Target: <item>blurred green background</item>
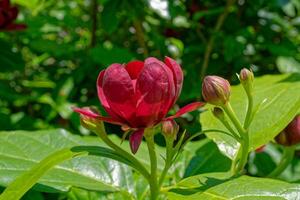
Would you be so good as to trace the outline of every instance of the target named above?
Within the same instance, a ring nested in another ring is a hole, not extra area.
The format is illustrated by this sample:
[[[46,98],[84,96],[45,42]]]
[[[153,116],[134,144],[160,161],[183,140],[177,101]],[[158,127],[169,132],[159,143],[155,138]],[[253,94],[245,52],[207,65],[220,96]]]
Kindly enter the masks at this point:
[[[193,101],[201,99],[201,79],[206,74],[216,74],[227,78],[233,83],[237,83],[236,73],[242,68],[251,66],[256,76],[273,73],[300,72],[300,0],[230,0],[226,1],[220,0],[211,1],[206,0],[65,0],[12,0],[21,10],[17,21],[27,24],[28,28],[24,31],[14,32],[0,32],[0,130],[7,130],[21,129],[25,130],[48,129],[56,127],[64,128],[78,134],[90,134],[80,127],[78,115],[72,112],[71,107],[75,105],[80,106],[87,106],[94,105],[100,108],[95,85],[97,74],[103,69],[115,62],[123,63],[136,59],[143,60],[150,55],[162,59],[166,56],[174,57],[182,66],[185,76],[184,87],[177,105],[181,106]],[[180,124],[194,134],[201,129],[199,123],[194,123],[199,113],[193,113],[179,120]],[[108,125],[111,132],[121,132],[118,127]]]

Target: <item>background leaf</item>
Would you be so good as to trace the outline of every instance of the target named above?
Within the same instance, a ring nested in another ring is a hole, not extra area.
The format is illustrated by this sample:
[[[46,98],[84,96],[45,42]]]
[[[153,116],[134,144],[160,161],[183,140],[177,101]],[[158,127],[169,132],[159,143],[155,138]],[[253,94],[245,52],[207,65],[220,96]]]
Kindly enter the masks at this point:
[[[289,199],[298,199],[300,192],[300,184],[292,184],[277,180],[268,179],[264,178],[258,178],[246,176],[242,176],[237,178],[228,178],[228,175],[223,173],[213,173],[211,174],[206,174],[190,177],[179,182],[176,187],[169,190],[168,195],[169,200],[179,200],[183,199],[190,200],[202,199],[209,200],[225,199],[254,200],[261,200],[266,199],[270,200]]]
[[[110,159],[92,156],[88,157],[82,157],[67,161],[53,168],[44,176],[40,179],[39,183],[36,187],[36,189],[44,191],[55,190],[66,192],[73,186],[93,190],[110,192],[114,192],[122,190],[127,191],[132,191],[131,187],[133,183],[132,170],[125,165],[124,165]],[[28,132],[24,131],[4,132],[0,132],[1,149],[0,150],[1,159],[0,164],[0,183],[2,186],[6,186],[13,180],[23,172],[29,169],[36,164],[42,159],[48,155],[58,150],[79,145],[99,144],[96,137],[92,140],[85,140],[77,136],[73,136],[63,130],[51,130],[47,131]]]
[[[185,177],[206,173],[213,172],[225,172],[229,170],[231,165],[231,160],[223,155],[219,150],[216,144],[210,140],[206,139],[199,142],[190,142],[193,144],[188,144],[188,146],[192,146],[192,145],[196,147],[195,154],[191,159],[188,166],[187,167],[184,176]],[[183,152],[183,154],[188,154],[184,152]]]

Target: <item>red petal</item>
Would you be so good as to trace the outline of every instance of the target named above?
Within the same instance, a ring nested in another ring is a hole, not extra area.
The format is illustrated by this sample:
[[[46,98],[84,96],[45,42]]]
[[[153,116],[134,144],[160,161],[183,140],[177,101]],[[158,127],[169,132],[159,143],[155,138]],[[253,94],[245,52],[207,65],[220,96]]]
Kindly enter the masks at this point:
[[[0,9],[0,29],[5,23],[5,17],[1,11]]]
[[[168,119],[172,119],[177,118],[186,113],[191,112],[203,106],[204,105],[206,104],[202,102],[195,102],[190,104],[189,104],[183,107],[178,111],[177,111],[175,115],[165,118]]]
[[[137,78],[141,71],[144,66],[144,62],[140,61],[133,61],[128,63],[127,62],[125,69],[126,69],[128,73],[132,80],[133,79],[137,79]]]
[[[10,6],[10,0],[1,0],[0,3],[0,7],[5,8],[3,9],[8,9]]]
[[[88,117],[92,118],[97,119],[100,115],[92,110],[92,109],[87,107],[81,108],[73,107],[75,108],[72,108],[74,112],[80,113],[81,114],[87,117]]]
[[[123,123],[109,117],[104,117],[100,115],[94,111],[90,108],[87,107],[83,108],[79,108],[75,107],[74,106],[73,111],[78,113],[86,117],[92,118],[94,119],[98,119],[112,124],[123,125]]]
[[[9,10],[9,16],[11,20],[15,20],[17,18],[19,11],[17,7],[11,7]]]
[[[158,60],[154,58],[148,58],[145,62],[144,67],[141,72],[137,80],[136,90],[137,102],[137,109],[136,113],[137,117],[141,124],[145,126],[152,125],[156,122],[163,118],[166,113],[164,108],[169,105],[173,98],[175,94],[175,90],[173,80],[173,76],[171,71],[165,64]]]
[[[14,31],[14,30],[18,31],[19,30],[23,30],[27,28],[28,27],[24,24],[9,24],[5,29],[9,31]]]
[[[140,145],[143,138],[144,130],[145,129],[140,129],[136,131],[131,134],[129,139],[131,152],[134,154],[138,151]]]
[[[166,65],[172,70],[174,79],[175,87],[175,97],[176,95],[175,102],[179,96],[181,92],[183,81],[183,73],[181,68],[179,64],[174,60],[172,58],[166,57],[165,60]]]
[[[103,90],[103,78],[105,71],[106,70],[102,70],[99,74],[98,76],[97,83],[97,87],[98,97],[102,105],[108,114],[113,118],[117,119],[118,121],[122,121],[122,119],[111,109],[105,96]]]
[[[134,88],[130,77],[128,73],[122,65],[118,64],[113,64],[107,68],[103,76],[103,93],[111,110],[115,113],[120,117],[121,117],[123,121],[129,122],[131,118],[135,116],[135,105]]]

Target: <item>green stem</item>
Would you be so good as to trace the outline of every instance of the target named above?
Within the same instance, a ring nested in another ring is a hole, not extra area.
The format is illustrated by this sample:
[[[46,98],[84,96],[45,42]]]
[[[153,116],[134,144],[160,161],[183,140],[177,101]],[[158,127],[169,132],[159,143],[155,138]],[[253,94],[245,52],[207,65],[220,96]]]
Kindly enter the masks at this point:
[[[242,172],[246,164],[248,159],[249,147],[249,141],[248,132],[245,133],[246,135],[243,139],[241,143],[241,155],[240,159],[237,164],[238,164],[237,169],[236,167],[235,173]]]
[[[167,138],[165,138],[166,144],[166,156],[165,165],[163,170],[161,174],[159,179],[158,188],[160,189],[166,176],[168,171],[172,164],[173,156],[174,158],[174,153],[173,144],[174,140],[171,140]]]
[[[268,175],[268,177],[273,178],[277,177],[278,176],[285,170],[292,160],[294,156],[295,150],[295,146],[290,146],[288,147],[284,147],[282,156],[280,161],[276,168]]]
[[[167,174],[167,173],[171,166],[171,162],[170,164],[166,163],[164,168],[159,179],[158,188],[160,189]]]
[[[147,144],[149,154],[151,165],[151,171],[149,185],[150,183],[151,200],[156,200],[159,194],[158,182],[157,177],[157,160],[155,148],[154,137],[153,131],[150,130],[152,129],[145,129],[145,133],[144,134]]]
[[[0,196],[0,200],[18,200],[31,188],[32,188],[45,173],[58,164],[64,161],[78,156],[85,155],[88,153],[86,152],[73,152],[69,149],[63,149],[65,150],[58,151],[50,155],[33,167],[31,169],[20,176],[19,176],[8,186]]]
[[[242,138],[243,136],[244,135],[246,131],[245,130],[241,124],[235,113],[232,108],[230,103],[228,103],[230,102],[226,103],[223,107],[224,110],[236,128],[241,136]]]
[[[133,25],[136,31],[136,33],[137,41],[140,47],[143,48],[143,53],[145,57],[147,57],[149,53],[148,51],[147,44],[145,38],[145,34],[143,30],[142,20],[138,19],[138,18],[133,21]]]
[[[225,20],[230,12],[230,8],[232,7],[236,0],[227,0],[227,2],[223,12],[218,18],[213,31],[210,35],[210,37],[206,46],[205,52],[204,55],[203,62],[200,75],[200,80],[203,80],[204,75],[205,76],[207,69],[209,65],[211,54],[213,50],[217,33],[219,33],[225,21]]]
[[[240,135],[236,133],[228,122],[224,117],[224,119],[220,118],[217,118],[227,129],[236,140],[240,141],[241,139]]]
[[[150,175],[146,168],[142,165],[140,161],[138,160],[132,155],[114,143],[108,138],[103,124],[101,123],[94,132],[110,147],[116,151],[116,152],[125,157],[133,163],[139,171],[147,180],[148,182],[152,181],[149,179],[151,179]]]
[[[241,172],[244,168],[247,162],[249,150],[249,138],[248,131],[245,130],[241,124],[235,113],[232,108],[230,103],[229,102],[223,106],[224,111],[225,111],[228,116],[239,133],[242,139],[240,143],[241,146],[239,150],[237,158],[238,160],[233,161],[233,167],[232,165],[233,173],[235,174]],[[238,164],[237,165],[237,166],[234,165]]]
[[[246,129],[246,131],[249,127],[252,119],[253,105],[253,95],[251,94],[247,94],[248,100],[247,112],[246,117],[244,123],[244,129]]]

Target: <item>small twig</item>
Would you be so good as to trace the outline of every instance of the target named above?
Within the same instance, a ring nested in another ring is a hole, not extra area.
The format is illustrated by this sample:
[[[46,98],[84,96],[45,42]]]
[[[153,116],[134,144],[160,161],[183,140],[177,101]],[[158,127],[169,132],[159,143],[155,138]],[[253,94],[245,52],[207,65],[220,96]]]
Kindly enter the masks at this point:
[[[148,50],[147,45],[145,41],[143,29],[142,22],[140,20],[136,19],[133,21],[133,25],[136,31],[136,35],[139,46],[143,49],[143,53],[146,58],[148,55]]]
[[[92,26],[91,35],[91,42],[90,46],[92,47],[96,47],[95,46],[97,42],[96,38],[97,24],[97,18],[98,8],[98,4],[97,0],[92,0],[91,9]]]
[[[201,81],[203,79],[205,75],[209,64],[210,56],[214,47],[215,37],[217,32],[219,32],[225,20],[229,13],[230,9],[230,7],[234,4],[236,0],[227,0],[227,3],[223,12],[218,18],[215,26],[213,32],[210,37],[207,44],[204,56],[204,59],[201,70],[200,77]]]
[[[201,43],[202,41],[205,45],[207,42],[207,40],[204,35],[202,31],[201,32],[201,27],[197,27],[196,30],[197,35],[198,35],[201,40]]]

